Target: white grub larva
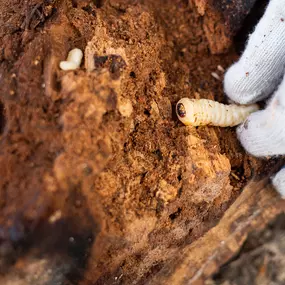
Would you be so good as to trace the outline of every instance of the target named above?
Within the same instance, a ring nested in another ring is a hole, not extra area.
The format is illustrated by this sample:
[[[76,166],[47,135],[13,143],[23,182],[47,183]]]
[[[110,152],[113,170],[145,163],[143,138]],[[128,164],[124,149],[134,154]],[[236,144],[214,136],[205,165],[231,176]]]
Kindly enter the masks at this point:
[[[204,99],[195,99],[183,98],[177,103],[176,108],[176,112],[178,117],[180,121],[186,125],[198,126],[202,126],[209,125],[223,127],[232,127],[238,125],[244,121],[251,113],[259,110],[258,105],[254,104],[250,105],[234,105],[236,104],[227,105],[210,100]]]
[[[77,48],[73,48],[68,54],[67,60],[65,61],[61,61],[60,63],[60,67],[61,69],[66,71],[67,70],[74,70],[80,67],[83,56],[83,52],[79,49]]]

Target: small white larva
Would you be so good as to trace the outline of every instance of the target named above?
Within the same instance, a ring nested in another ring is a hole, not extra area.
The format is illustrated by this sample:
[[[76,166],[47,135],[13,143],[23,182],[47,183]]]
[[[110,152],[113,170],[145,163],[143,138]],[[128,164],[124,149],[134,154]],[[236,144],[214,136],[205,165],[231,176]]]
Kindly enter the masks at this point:
[[[67,60],[65,61],[61,61],[60,63],[60,67],[61,69],[66,71],[67,70],[74,70],[80,67],[83,56],[83,52],[79,49],[77,48],[73,48],[68,54]]]
[[[258,105],[254,104],[248,105],[237,105],[233,104],[227,105],[217,102],[211,100],[203,99],[195,99],[183,98],[177,103],[176,108],[176,112],[178,117],[180,121],[186,125],[199,126],[211,125],[215,126],[224,127],[232,127],[240,124],[253,112],[259,110]]]

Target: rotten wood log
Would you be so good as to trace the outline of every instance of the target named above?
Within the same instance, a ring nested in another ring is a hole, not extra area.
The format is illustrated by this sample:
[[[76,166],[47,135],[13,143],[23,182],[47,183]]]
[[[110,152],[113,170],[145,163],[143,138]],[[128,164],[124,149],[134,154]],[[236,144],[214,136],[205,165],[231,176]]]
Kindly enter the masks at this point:
[[[218,269],[237,253],[250,232],[254,230],[265,228],[266,224],[279,214],[285,211],[285,200],[284,202],[270,184],[266,178],[265,180],[251,182],[245,188],[239,197],[226,212],[224,216],[216,226],[210,230],[201,238],[185,248],[177,254],[175,260],[171,260],[157,275],[149,284],[164,284],[164,281],[174,285],[191,284],[202,284],[209,277],[218,271]]]

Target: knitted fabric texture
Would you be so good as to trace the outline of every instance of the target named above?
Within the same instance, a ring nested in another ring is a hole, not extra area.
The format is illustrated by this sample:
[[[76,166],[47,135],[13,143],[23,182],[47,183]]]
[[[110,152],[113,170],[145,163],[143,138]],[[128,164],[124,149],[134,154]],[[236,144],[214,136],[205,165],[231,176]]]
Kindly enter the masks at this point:
[[[232,100],[238,103],[243,104],[253,103],[272,96],[265,110],[258,111],[250,115],[247,119],[237,130],[237,135],[243,146],[247,151],[253,155],[258,157],[278,155],[285,155],[285,80],[284,74],[285,72],[285,0],[271,0],[266,10],[264,15],[249,38],[245,51],[238,61],[229,68],[225,75],[224,85],[224,89],[228,97]],[[273,184],[285,199],[285,167],[272,179]]]

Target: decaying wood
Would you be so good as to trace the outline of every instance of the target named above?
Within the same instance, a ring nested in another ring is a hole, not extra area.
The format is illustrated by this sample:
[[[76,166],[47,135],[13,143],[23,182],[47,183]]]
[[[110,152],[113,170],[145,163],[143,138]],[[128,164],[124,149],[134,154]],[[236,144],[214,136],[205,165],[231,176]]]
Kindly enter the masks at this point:
[[[251,182],[245,188],[240,196],[226,212],[224,216],[217,225],[209,231],[202,237],[189,246],[185,247],[181,253],[177,254],[176,261],[172,260],[155,278],[154,284],[163,284],[164,280],[174,285],[189,284],[203,284],[195,282],[203,281],[217,271],[221,265],[225,264],[228,260],[236,254],[249,233],[254,230],[262,228],[278,214],[285,211],[285,201],[281,199],[277,193],[268,182],[268,179],[256,182]]]

